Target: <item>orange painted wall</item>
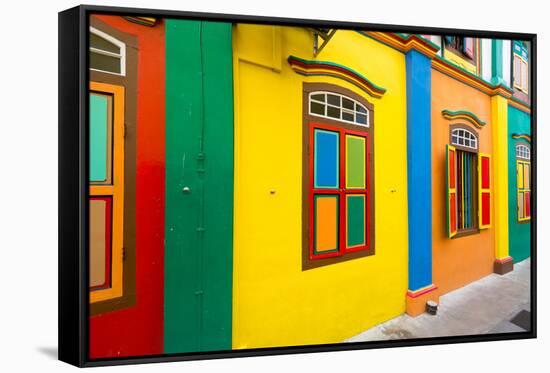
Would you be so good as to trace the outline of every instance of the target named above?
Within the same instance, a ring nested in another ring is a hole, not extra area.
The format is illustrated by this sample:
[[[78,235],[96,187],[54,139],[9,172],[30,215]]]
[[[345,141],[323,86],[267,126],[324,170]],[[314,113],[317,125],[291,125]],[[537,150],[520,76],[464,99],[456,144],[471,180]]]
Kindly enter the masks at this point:
[[[495,254],[495,241],[493,228],[484,229],[478,234],[450,239],[447,235],[446,174],[446,146],[449,142],[450,125],[455,123],[470,124],[464,121],[444,119],[442,115],[442,110],[466,110],[476,114],[479,118],[488,123],[481,129],[470,126],[479,133],[479,152],[493,154],[491,119],[491,106],[490,97],[477,90],[432,69],[432,204],[433,208],[432,217],[433,282],[438,286],[441,295],[479,279],[492,273]],[[493,167],[491,167],[491,181],[493,181]]]

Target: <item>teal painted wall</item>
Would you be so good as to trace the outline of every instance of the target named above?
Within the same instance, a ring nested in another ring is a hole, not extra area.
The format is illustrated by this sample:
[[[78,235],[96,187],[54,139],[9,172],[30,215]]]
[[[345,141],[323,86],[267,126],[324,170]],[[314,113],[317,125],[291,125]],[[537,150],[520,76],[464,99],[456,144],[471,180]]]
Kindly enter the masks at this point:
[[[164,349],[165,353],[191,352],[232,349],[232,265],[233,219],[233,120],[232,27],[231,23],[189,21],[167,19],[166,24],[166,188]]]
[[[511,138],[513,134],[531,134],[530,129],[530,115],[511,106],[508,107],[508,139],[509,149],[508,151],[509,157],[509,236],[510,254],[516,263],[522,261],[530,256],[531,237],[530,229],[531,225],[529,221],[518,223],[517,200],[516,150],[514,149],[518,143],[528,144],[525,140],[515,139]]]

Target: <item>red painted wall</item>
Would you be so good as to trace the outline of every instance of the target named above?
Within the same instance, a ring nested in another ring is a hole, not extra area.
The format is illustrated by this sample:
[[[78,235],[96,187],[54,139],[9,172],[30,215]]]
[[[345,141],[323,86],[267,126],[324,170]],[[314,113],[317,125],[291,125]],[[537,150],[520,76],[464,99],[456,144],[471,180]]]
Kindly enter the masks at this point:
[[[114,357],[157,354],[163,353],[164,233],[165,155],[165,41],[164,22],[150,27],[135,24],[125,20],[120,16],[95,16],[111,26],[138,37],[137,132],[136,189],[136,305],[130,308],[91,317],[89,324],[90,346],[90,358]]]

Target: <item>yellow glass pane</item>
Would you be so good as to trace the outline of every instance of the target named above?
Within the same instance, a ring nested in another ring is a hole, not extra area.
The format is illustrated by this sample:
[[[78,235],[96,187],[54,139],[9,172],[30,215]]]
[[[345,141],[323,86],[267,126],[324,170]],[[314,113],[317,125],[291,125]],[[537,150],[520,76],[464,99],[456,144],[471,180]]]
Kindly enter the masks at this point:
[[[519,189],[523,189],[524,187],[524,179],[523,164],[520,162],[518,162],[517,165],[517,188]]]
[[[525,163],[523,167],[524,175],[523,180],[525,190],[526,189],[530,189],[530,164]]]

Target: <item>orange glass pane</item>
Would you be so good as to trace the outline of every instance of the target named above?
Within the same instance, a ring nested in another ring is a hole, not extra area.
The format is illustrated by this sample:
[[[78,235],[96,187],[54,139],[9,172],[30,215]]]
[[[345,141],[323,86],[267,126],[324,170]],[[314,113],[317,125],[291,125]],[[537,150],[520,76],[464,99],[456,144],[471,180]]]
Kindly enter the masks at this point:
[[[338,196],[323,196],[315,196],[315,245],[314,247],[316,252],[323,252],[337,250],[338,246]]]

